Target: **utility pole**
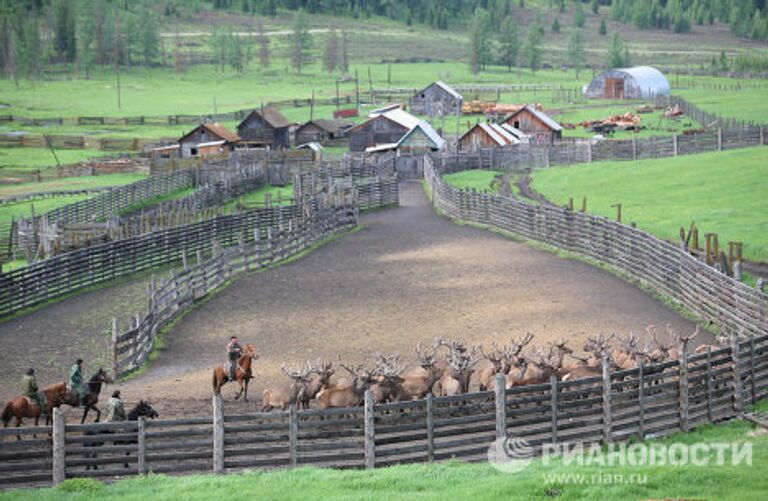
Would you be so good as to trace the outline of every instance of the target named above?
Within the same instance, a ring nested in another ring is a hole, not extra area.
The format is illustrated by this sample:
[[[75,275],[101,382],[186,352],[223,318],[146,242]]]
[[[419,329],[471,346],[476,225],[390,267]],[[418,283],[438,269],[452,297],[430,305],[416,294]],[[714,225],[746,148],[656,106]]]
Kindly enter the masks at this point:
[[[310,121],[313,121],[314,113],[315,96],[315,92],[314,87],[312,90],[310,106]]]

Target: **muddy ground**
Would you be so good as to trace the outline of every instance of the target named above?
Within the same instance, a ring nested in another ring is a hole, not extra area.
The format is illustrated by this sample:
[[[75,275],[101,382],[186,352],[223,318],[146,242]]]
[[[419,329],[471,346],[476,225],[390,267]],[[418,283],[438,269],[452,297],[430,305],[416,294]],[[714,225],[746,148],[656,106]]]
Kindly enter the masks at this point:
[[[439,336],[464,339],[473,343],[488,343],[531,331],[539,344],[563,336],[572,339],[575,347],[588,335],[604,332],[640,331],[649,324],[660,326],[669,323],[681,331],[692,331],[694,325],[633,286],[601,270],[577,261],[567,260],[483,230],[457,225],[433,212],[418,183],[401,184],[401,207],[362,215],[363,229],[327,244],[299,260],[271,270],[244,276],[187,315],[168,336],[165,350],[145,373],[120,385],[129,404],[139,398],[150,399],[164,417],[210,413],[211,367],[223,362],[225,345],[232,334],[256,346],[261,355],[255,367],[256,377],[251,386],[251,403],[233,402],[234,386],[225,386],[223,393],[230,411],[256,410],[263,388],[288,381],[280,372],[280,363],[297,364],[309,358],[342,359],[354,362],[375,351],[401,353],[410,360],[415,343]],[[16,393],[21,370],[30,364],[43,368],[41,384],[49,384],[77,354],[84,353],[87,361],[108,359],[108,338],[103,320],[122,308],[137,309],[130,299],[143,285],[140,281],[73,297],[25,317],[0,324],[0,339],[2,343],[0,401]],[[77,318],[78,329],[65,328]],[[703,334],[695,343],[710,341]]]

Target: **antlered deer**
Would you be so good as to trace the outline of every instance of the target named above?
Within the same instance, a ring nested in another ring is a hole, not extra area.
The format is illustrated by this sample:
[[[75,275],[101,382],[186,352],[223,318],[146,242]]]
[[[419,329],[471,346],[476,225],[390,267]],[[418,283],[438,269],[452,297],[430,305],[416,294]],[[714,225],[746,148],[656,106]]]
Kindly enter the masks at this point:
[[[421,349],[421,343],[418,343],[415,349],[416,354],[419,361],[419,367],[413,368],[401,374],[403,381],[400,385],[399,392],[397,396],[397,400],[412,400],[424,398],[427,394],[431,392],[434,385],[443,374],[444,370],[441,365],[436,362],[436,353],[437,349],[441,344],[441,340],[435,339],[430,353],[423,353]]]
[[[282,363],[281,370],[295,381],[289,386],[281,386],[267,389],[263,391],[262,405],[262,412],[268,412],[276,408],[282,410],[286,410],[290,405],[304,400],[309,382],[309,375],[313,368],[308,361],[304,368],[297,370],[290,370]]]
[[[321,409],[325,409],[335,407],[353,407],[361,405],[365,392],[376,379],[372,371],[365,369],[366,361],[353,368],[343,364],[339,365],[344,369],[352,376],[352,384],[343,388],[339,388],[334,385],[328,388],[324,388],[317,394],[316,398]]]

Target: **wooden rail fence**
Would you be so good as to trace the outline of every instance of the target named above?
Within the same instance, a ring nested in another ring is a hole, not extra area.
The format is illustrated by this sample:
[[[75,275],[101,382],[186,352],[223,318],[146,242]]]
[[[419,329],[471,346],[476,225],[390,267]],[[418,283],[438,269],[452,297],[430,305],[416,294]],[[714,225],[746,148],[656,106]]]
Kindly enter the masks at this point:
[[[0,488],[58,483],[73,477],[121,477],[149,473],[228,473],[250,468],[283,468],[309,465],[340,468],[373,468],[405,463],[437,461],[454,458],[469,461],[485,461],[490,446],[496,438],[513,437],[524,439],[537,455],[549,444],[596,444],[659,437],[737,416],[744,406],[768,396],[768,334],[734,341],[731,346],[692,355],[683,350],[680,359],[614,373],[606,362],[601,376],[562,382],[553,378],[547,383],[504,389],[504,377],[498,378],[494,390],[453,396],[374,405],[371,394],[367,391],[362,407],[298,410],[294,407],[278,413],[229,414],[220,398],[214,396],[212,416],[167,420],[144,420],[80,425],[68,423],[56,409],[53,426],[0,429]]]

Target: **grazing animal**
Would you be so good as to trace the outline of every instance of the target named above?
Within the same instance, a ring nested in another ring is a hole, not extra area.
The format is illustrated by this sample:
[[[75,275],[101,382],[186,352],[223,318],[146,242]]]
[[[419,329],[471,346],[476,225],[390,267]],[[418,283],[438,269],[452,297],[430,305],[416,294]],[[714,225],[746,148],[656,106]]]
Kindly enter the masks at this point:
[[[290,405],[304,401],[310,380],[309,375],[312,370],[312,365],[308,362],[304,368],[297,370],[291,370],[286,368],[285,364],[281,365],[281,370],[287,375],[295,381],[289,386],[282,386],[270,388],[263,391],[263,403],[262,412],[269,412],[275,408],[282,410],[286,410]]]
[[[449,358],[450,371],[446,371],[436,384],[437,392],[439,396],[452,396],[468,392],[471,376],[474,371],[473,367],[477,363],[478,359],[477,354],[480,352],[478,347],[468,351],[463,343],[454,343],[450,346],[451,352]]]
[[[235,372],[235,379],[239,385],[240,389],[235,397],[236,401],[242,395],[244,402],[248,400],[247,396],[249,381],[253,378],[251,369],[253,361],[257,360],[260,356],[253,345],[246,344],[242,355],[237,360],[237,368]],[[227,369],[223,364],[213,368],[213,388],[214,394],[220,396],[223,385],[230,381],[228,375]]]
[[[418,343],[415,349],[416,355],[419,361],[419,367],[413,368],[401,374],[403,380],[400,386],[397,400],[403,401],[420,399],[425,398],[427,394],[431,392],[434,385],[442,376],[445,370],[442,364],[438,364],[436,360],[436,353],[441,341],[442,340],[436,339],[432,346],[431,352],[427,353],[422,352],[421,347],[421,343]]]
[[[353,368],[351,368],[343,364],[339,364],[352,376],[352,384],[343,388],[339,388],[334,386],[320,390],[316,397],[318,404],[321,409],[344,407],[353,407],[361,405],[365,392],[376,379],[372,371],[365,369],[365,362]]]
[[[96,412],[96,416],[95,423],[100,421],[101,411],[96,407],[101,389],[103,384],[111,384],[112,380],[108,374],[100,367],[86,384],[88,392],[85,399],[85,405],[83,415],[80,424],[84,423],[90,409]],[[67,391],[66,385],[64,382],[45,388],[46,398],[50,398],[49,393],[56,399],[52,401],[52,407],[58,407],[63,404],[76,408],[80,407],[80,399],[76,390]]]

